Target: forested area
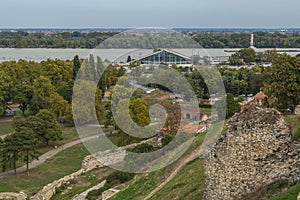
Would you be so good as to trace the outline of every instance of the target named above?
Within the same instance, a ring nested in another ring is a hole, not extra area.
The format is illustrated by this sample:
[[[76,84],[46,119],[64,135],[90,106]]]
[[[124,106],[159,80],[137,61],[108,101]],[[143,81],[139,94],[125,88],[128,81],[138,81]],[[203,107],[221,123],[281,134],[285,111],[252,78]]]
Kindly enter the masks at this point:
[[[6,31],[0,31],[0,48],[86,48],[90,49],[98,46],[102,42],[108,38],[120,33],[118,32],[110,31],[100,32],[81,32],[79,31],[61,32],[49,34],[45,34],[41,32],[33,33],[29,33],[25,31],[18,31],[14,32]],[[248,48],[250,45],[250,33],[241,32],[205,32],[198,31],[196,32],[181,32],[185,35],[189,36],[202,46],[204,48]],[[300,48],[300,32],[276,32],[272,33],[268,32],[255,32],[255,46],[258,48]],[[133,34],[132,37],[125,34],[120,38],[110,45],[115,48],[131,48],[135,47],[154,48],[162,48],[159,38],[143,36],[143,37]],[[167,48],[187,48],[187,46],[181,46],[185,43],[172,39],[168,40],[168,38],[164,37],[166,44],[162,47]],[[153,41],[149,41],[149,38],[153,38]]]
[[[37,147],[48,146],[49,142],[62,139],[61,124],[73,125],[74,121],[79,125],[83,125],[94,122],[92,117],[95,112],[99,122],[104,125],[119,128],[113,116],[113,108],[126,126],[121,129],[132,130],[131,124],[127,123],[125,103],[124,97],[132,92],[127,88],[130,83],[128,78],[124,76],[125,72],[123,67],[109,65],[104,71],[105,65],[100,58],[90,55],[89,59],[83,60],[76,56],[71,60],[53,60],[49,59],[41,62],[37,62],[21,60],[0,63],[0,113],[4,113],[11,105],[18,105],[20,109],[13,122],[14,133],[0,140],[0,155],[2,168],[16,168],[16,161],[21,160],[27,164],[38,157]],[[266,106],[276,108],[284,112],[293,112],[295,108],[300,102],[300,56],[292,57],[285,54],[278,54],[272,51],[265,54],[272,64],[269,68],[259,67],[234,69],[230,68],[218,68],[227,94],[227,118],[239,110],[239,102],[243,101],[243,96],[254,95],[261,90],[265,92],[268,97]],[[218,77],[207,77],[214,68],[202,68],[198,70],[172,66],[176,70],[184,75],[191,85],[198,99],[209,99],[211,94],[218,86]],[[141,126],[145,126],[150,123],[148,102],[143,99],[143,92],[135,92],[130,100],[129,105],[129,113],[134,122]],[[158,71],[154,74],[158,79],[169,78],[171,82],[182,83],[178,80],[173,80],[168,66],[161,64]],[[116,137],[118,145],[126,145],[139,139],[127,135],[122,130]],[[131,76],[143,78],[142,74],[147,74],[152,68],[145,69],[140,66],[131,66],[132,72]],[[104,102],[103,97],[106,91],[114,94],[115,98],[113,106],[109,95]],[[178,92],[182,92],[187,99],[189,99],[189,91],[180,91],[178,86]],[[79,112],[74,113],[73,107],[80,107]],[[151,85],[165,91],[161,85]],[[89,94],[95,92],[95,99],[91,98]],[[91,103],[81,100],[87,97]],[[78,76],[82,75],[82,79],[75,81]],[[253,55],[245,53],[246,58]],[[239,55],[244,55],[242,50]],[[74,101],[73,97],[79,97]],[[207,85],[211,88],[209,92]],[[102,77],[98,80],[101,73]],[[77,82],[78,86],[74,87]]]

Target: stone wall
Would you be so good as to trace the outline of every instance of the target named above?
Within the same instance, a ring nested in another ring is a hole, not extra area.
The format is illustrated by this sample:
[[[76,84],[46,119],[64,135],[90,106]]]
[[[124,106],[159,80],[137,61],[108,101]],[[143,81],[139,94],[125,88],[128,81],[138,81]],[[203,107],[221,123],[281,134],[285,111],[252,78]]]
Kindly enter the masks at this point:
[[[126,150],[127,149],[135,147],[138,145],[143,143],[154,142],[156,141],[156,137],[137,143],[118,148],[114,150],[108,150],[104,152],[100,152],[94,155],[87,156],[83,161],[82,164],[82,168],[78,171],[72,174],[68,175],[45,186],[36,194],[29,199],[34,200],[50,200],[52,196],[56,193],[56,188],[57,188],[81,175],[81,174],[94,169],[107,166],[108,165],[116,164],[120,162],[124,161],[125,156],[127,155]]]
[[[7,192],[5,193],[0,193],[0,200],[26,200],[27,196],[23,193],[17,193]]]
[[[240,199],[243,195],[254,192],[260,188],[277,180],[285,179],[292,182],[300,180],[300,161],[299,157],[300,149],[299,145],[294,144],[292,140],[292,135],[290,129],[279,112],[273,109],[251,108],[233,116],[227,124],[225,134],[219,140],[216,145],[208,155],[205,162],[206,189],[205,190],[204,199],[209,200]]]

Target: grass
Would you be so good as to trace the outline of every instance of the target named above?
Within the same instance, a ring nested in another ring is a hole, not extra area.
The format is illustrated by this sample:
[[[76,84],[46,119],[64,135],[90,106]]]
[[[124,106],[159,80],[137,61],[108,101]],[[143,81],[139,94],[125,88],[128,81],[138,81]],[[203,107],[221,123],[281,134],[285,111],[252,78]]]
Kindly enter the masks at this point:
[[[113,170],[113,169],[106,167],[104,168],[96,169],[83,174],[80,176],[71,181],[70,184],[67,184],[57,189],[57,193],[50,199],[52,200],[67,200],[72,199],[75,195],[79,194],[96,185],[103,181]]]
[[[175,199],[173,200],[180,199],[201,199],[204,193],[204,174],[203,159],[198,158],[193,161],[189,163],[178,173],[176,177],[160,190],[150,199],[155,200],[160,200]]]
[[[285,118],[285,120],[291,127],[293,133],[293,137],[295,141],[300,141],[300,116],[294,115],[287,115]]]
[[[176,162],[165,168],[155,171],[138,176],[129,186],[122,190],[110,199],[111,200],[125,200],[142,199],[153,190],[169,176],[176,166],[177,160]],[[204,138],[204,134],[199,134],[201,135],[196,136],[192,144],[182,157],[181,159],[185,156],[187,155],[197,148],[202,144]]]
[[[3,135],[5,135],[13,132],[13,129],[11,123],[13,122],[7,121],[1,121],[0,119],[0,136]]]
[[[296,200],[298,195],[300,192],[300,184],[297,185],[291,188],[285,192],[276,197],[269,199],[270,200]]]
[[[41,165],[37,167],[32,169],[29,176],[25,173],[21,173],[16,175],[0,179],[0,192],[18,192],[23,191],[27,194],[32,195],[38,191],[44,186],[56,180],[74,172],[80,169],[82,161],[85,156],[89,155],[89,153],[83,145],[79,144],[72,147],[58,154]]]

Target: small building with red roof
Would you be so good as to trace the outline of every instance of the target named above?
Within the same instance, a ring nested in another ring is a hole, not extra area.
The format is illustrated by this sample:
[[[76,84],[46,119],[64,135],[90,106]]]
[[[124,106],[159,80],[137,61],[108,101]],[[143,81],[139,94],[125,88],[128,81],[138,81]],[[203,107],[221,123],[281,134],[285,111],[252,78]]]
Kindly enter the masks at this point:
[[[258,93],[252,98],[256,101],[256,103],[257,105],[262,106],[263,104],[263,103],[267,97],[267,95],[265,95],[262,91]]]

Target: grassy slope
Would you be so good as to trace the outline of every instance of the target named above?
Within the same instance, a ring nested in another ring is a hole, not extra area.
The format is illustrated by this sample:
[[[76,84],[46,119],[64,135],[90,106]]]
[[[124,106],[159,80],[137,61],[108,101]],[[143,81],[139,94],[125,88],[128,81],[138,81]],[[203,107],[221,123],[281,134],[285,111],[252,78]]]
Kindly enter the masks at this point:
[[[203,160],[201,159],[197,159],[189,163],[178,173],[176,177],[151,198],[153,200],[163,200],[172,199],[176,200],[183,199],[201,199],[203,195],[204,191],[204,175]]]
[[[300,184],[298,185],[297,185],[291,188],[285,192],[278,196],[270,199],[271,200],[296,200],[298,195],[300,192]]]
[[[41,165],[31,170],[30,171],[30,176],[27,176],[26,173],[17,174],[17,175],[4,178],[0,179],[0,192],[15,191],[23,191],[28,194],[32,194],[35,193],[44,186],[51,182],[55,180],[63,177],[76,171],[80,169],[83,158],[89,154],[89,153],[81,143],[68,149],[58,154]]]
[[[117,194],[111,198],[109,199],[112,200],[125,200],[142,199],[153,190],[168,177],[173,170],[176,166],[176,162],[175,163],[165,168],[138,176],[130,185]],[[183,157],[191,152],[200,145],[202,144],[204,137],[204,135],[199,135],[194,139],[193,143],[189,149],[184,155]],[[199,169],[200,168],[197,168],[197,174]],[[167,184],[166,188],[169,185]],[[176,161],[178,162],[181,160]]]
[[[162,199],[202,199],[203,192],[204,188],[204,177],[203,160],[197,159],[195,161],[191,162],[184,167],[175,178],[153,196],[151,199],[155,200]],[[172,169],[173,165],[156,172],[152,172],[144,175],[141,175],[126,188],[116,195],[109,200],[141,199],[151,191],[168,176],[168,175]],[[257,200],[261,199],[278,200],[295,200],[297,196],[300,191],[300,184],[290,188],[284,192],[280,191],[284,188],[272,188],[271,193],[270,191],[262,190],[261,193],[253,194],[252,198]],[[287,116],[286,120],[291,126],[295,136],[298,134],[298,130],[300,130],[300,117],[292,116]],[[277,197],[272,196],[277,193]],[[194,146],[197,142],[193,144]]]

